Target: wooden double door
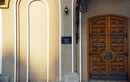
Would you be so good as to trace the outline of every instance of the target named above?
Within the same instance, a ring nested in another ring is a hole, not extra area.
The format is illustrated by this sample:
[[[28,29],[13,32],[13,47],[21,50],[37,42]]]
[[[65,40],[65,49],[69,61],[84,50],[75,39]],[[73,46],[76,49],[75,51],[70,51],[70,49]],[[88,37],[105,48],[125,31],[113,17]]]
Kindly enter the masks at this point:
[[[89,73],[90,79],[107,80],[127,80],[128,78],[128,50],[127,44],[128,46],[127,35],[127,18],[122,16],[114,15],[106,15],[102,16],[99,16],[93,17],[89,19]]]

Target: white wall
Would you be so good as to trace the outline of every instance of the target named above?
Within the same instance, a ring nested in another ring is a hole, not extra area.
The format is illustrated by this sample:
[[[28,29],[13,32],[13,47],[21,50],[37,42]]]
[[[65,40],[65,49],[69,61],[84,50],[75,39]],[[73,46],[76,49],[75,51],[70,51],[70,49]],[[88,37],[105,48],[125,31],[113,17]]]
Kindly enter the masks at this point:
[[[130,0],[90,0],[92,1],[91,4],[90,8],[89,9],[87,13],[86,11],[86,13],[82,15],[82,47],[83,63],[83,80],[87,80],[87,54],[88,56],[87,51],[87,19],[93,16],[104,14],[116,14],[125,16],[130,18]]]

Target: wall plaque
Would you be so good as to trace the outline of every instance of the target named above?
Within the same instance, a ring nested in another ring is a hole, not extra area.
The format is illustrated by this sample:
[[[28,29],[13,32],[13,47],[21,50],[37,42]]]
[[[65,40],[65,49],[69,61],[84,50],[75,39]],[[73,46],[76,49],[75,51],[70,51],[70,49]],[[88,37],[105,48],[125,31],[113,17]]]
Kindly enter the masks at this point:
[[[72,42],[72,37],[68,36],[65,36],[61,38],[62,45],[63,44],[71,44]]]

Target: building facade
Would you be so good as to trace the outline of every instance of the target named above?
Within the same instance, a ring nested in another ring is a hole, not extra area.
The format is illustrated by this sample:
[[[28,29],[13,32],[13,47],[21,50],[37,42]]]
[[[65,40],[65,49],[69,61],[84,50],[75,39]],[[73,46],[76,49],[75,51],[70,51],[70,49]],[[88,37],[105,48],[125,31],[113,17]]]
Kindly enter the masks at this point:
[[[129,27],[130,19],[129,21],[130,13],[130,0],[1,0],[0,5],[2,17],[1,28],[2,31],[1,36],[2,36],[1,43],[1,74],[10,76],[10,82],[52,82],[56,81],[60,82],[65,81],[65,75],[69,75],[77,74],[80,82],[88,82],[94,80],[94,82],[99,79],[99,82],[109,81],[113,81],[118,82],[118,81],[129,82],[130,76],[130,66],[129,45],[130,47],[129,40],[130,37],[129,32]]]

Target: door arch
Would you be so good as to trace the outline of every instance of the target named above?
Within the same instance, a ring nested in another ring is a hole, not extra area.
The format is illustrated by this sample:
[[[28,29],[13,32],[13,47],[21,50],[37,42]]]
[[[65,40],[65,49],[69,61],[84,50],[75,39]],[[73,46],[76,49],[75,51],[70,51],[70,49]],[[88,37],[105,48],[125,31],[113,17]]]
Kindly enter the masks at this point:
[[[59,22],[60,17],[58,16],[59,14],[59,6],[60,1],[58,0],[47,1],[45,0],[28,0],[24,1],[20,0],[16,0],[16,12],[17,16],[16,19],[17,27],[16,25],[17,31],[17,32],[16,36],[18,40],[16,44],[17,44],[17,57],[19,61],[16,66],[17,66],[17,70],[16,74],[17,78],[16,80],[21,82],[26,81],[28,82],[29,81],[52,81],[58,80],[59,76],[58,75],[58,68],[59,64],[58,61],[59,45],[58,47],[59,41],[58,43],[59,38],[58,33],[59,35],[59,29],[60,27]],[[37,40],[31,40],[35,38],[37,38],[42,42],[36,42],[34,41],[39,41]],[[42,56],[40,60],[39,61],[39,57]],[[44,48],[46,47],[43,52],[43,46]],[[35,70],[39,70],[39,74],[37,71]],[[34,42],[36,45],[34,45],[33,46]],[[37,45],[37,48],[36,50],[36,46]],[[36,55],[37,57],[37,58],[35,57]],[[50,14],[53,13],[55,14]],[[37,31],[39,30],[40,32]],[[34,50],[32,49],[35,48]],[[36,65],[38,66],[33,66]],[[39,75],[38,77],[36,76]]]
[[[118,15],[99,15],[97,16],[96,16],[89,18],[89,56],[88,54],[89,62],[89,77],[90,79],[109,80],[128,80],[128,39],[127,32],[128,34],[127,25],[127,21],[128,21],[127,17],[122,16]]]

